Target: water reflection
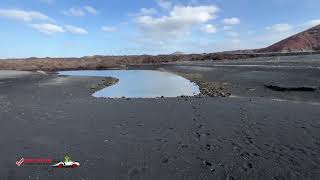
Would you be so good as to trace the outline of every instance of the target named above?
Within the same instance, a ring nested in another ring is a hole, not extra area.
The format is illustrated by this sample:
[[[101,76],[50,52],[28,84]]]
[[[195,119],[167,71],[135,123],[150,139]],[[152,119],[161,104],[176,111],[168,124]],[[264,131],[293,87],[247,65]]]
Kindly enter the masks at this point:
[[[199,88],[197,85],[182,77],[171,73],[149,70],[103,70],[101,71],[65,71],[59,72],[60,75],[83,76],[91,76],[106,77],[111,76],[119,79],[118,83],[110,87],[105,88],[93,94],[93,96],[98,97],[103,97],[118,98],[122,97],[139,98],[152,98],[164,96],[165,97],[175,97],[183,95],[192,96],[200,93]]]

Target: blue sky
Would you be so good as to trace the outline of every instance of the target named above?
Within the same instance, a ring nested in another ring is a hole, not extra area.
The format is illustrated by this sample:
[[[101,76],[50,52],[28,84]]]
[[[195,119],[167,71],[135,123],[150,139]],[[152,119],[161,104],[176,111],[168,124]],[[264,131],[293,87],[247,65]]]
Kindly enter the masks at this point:
[[[264,47],[320,23],[320,0],[314,0],[196,0],[111,0],[105,1],[97,0],[0,0],[0,36],[1,40],[0,49],[0,58],[23,57],[77,57],[95,55],[120,55],[143,54],[165,54],[180,51],[192,53],[214,52],[228,50]]]

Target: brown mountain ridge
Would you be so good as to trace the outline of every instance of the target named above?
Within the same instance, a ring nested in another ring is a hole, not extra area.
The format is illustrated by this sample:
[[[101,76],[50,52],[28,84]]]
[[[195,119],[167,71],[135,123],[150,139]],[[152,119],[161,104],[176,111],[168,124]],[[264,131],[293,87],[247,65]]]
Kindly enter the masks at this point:
[[[258,50],[258,52],[298,52],[315,51],[319,51],[320,49],[320,25],[318,25],[314,27],[285,39],[266,48],[261,48],[263,49]]]

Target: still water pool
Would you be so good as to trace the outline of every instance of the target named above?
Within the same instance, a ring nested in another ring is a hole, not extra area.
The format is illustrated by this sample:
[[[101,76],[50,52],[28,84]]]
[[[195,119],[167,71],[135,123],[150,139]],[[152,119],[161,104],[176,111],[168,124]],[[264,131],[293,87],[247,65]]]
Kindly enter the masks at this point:
[[[82,70],[80,71],[63,71],[59,72],[60,75],[79,76],[107,77],[114,77],[119,79],[119,82],[113,86],[107,87],[94,93],[93,96],[98,97],[121,98],[121,97],[138,98],[152,98],[164,96],[165,97],[175,97],[183,95],[190,96],[196,95],[200,93],[199,87],[195,84],[184,78],[175,74],[165,72],[150,70]]]

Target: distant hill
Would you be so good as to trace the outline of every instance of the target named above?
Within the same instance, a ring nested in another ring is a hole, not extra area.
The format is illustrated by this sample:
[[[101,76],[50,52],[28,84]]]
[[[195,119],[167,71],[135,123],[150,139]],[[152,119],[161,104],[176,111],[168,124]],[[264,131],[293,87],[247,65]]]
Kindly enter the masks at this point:
[[[180,52],[182,51],[178,51],[171,54],[172,55],[184,55],[186,53]]]
[[[256,51],[258,52],[294,52],[315,51],[319,51],[320,49],[320,25],[319,25],[305,31],[292,36],[266,48],[263,48]]]

